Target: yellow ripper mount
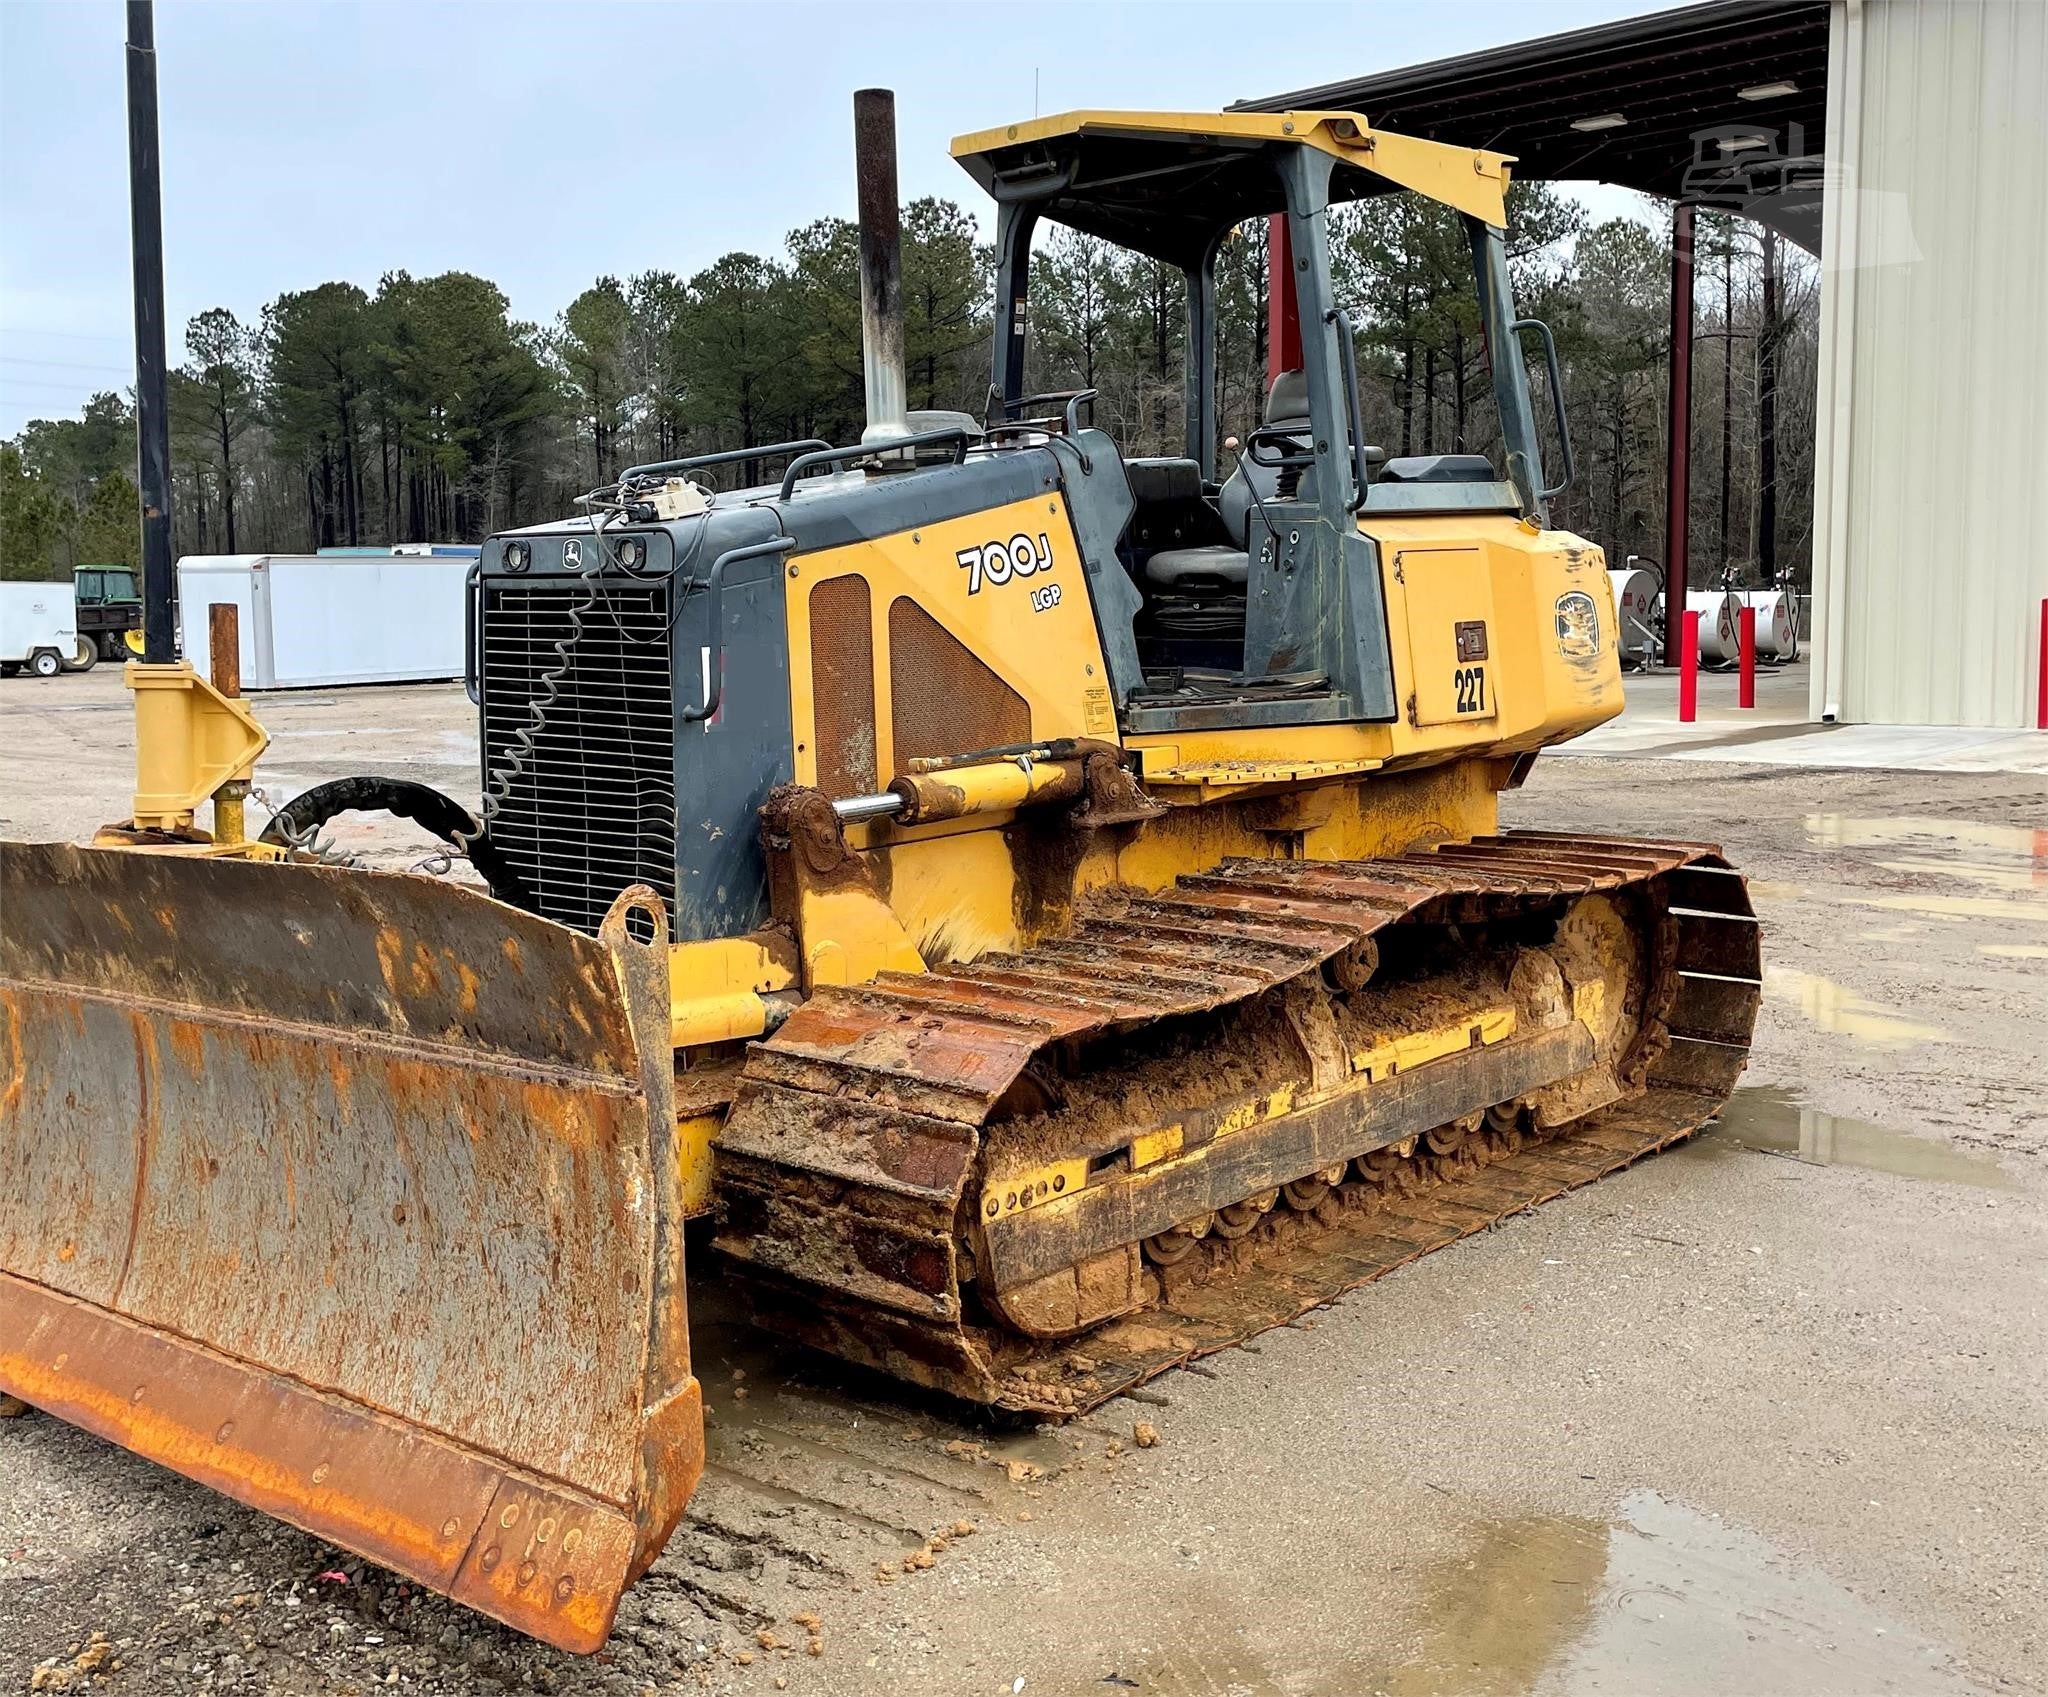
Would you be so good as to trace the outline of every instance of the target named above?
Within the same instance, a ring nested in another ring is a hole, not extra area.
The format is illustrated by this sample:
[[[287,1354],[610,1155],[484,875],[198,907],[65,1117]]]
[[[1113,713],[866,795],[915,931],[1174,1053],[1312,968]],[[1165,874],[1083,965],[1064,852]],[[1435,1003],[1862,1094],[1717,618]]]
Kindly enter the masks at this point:
[[[228,784],[246,780],[269,741],[245,702],[198,675],[189,660],[160,664],[131,661],[124,666],[124,682],[134,696],[137,743],[137,780],[132,823],[139,828],[172,831],[191,827],[195,811]]]
[[[565,1649],[594,1651],[606,1636],[621,1592],[661,1550],[702,1469],[701,1399],[688,1354],[667,963],[662,902],[644,886],[623,893],[594,939],[432,879],[117,848],[5,843],[0,860],[0,1388]]]

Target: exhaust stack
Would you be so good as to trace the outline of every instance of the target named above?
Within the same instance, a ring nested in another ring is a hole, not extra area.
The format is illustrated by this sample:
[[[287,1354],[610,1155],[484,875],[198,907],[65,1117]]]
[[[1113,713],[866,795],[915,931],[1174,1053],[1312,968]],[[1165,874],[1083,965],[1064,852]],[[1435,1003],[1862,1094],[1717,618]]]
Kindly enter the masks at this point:
[[[878,444],[908,435],[905,339],[895,125],[895,103],[892,89],[858,89],[853,98],[858,200],[862,334],[867,423],[862,436],[863,444]]]

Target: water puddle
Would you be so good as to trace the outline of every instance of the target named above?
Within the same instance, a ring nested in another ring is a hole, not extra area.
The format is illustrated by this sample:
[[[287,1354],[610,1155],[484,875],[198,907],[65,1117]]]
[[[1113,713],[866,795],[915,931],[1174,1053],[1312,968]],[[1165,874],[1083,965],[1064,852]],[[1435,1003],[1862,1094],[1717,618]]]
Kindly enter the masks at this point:
[[[1816,1027],[1875,1046],[1897,1048],[1920,1042],[1944,1041],[1948,1035],[1942,1029],[1885,1008],[1825,977],[1771,965],[1765,972],[1765,990],[1772,998],[1798,1007]]]
[[[1876,868],[2000,892],[2005,896],[1918,894],[1848,898],[1852,903],[1953,921],[1976,918],[2001,919],[2029,924],[2048,923],[2048,828],[1913,816],[1882,818],[1818,812],[1805,818],[1808,843],[1818,849],[1873,849],[1891,852],[1871,862]]]
[[[1809,1164],[1853,1166],[1915,1179],[2005,1189],[2014,1187],[1994,1159],[1955,1148],[1950,1144],[1807,1107],[1785,1091],[1763,1086],[1739,1086],[1717,1120],[1701,1136],[1708,1147],[1717,1142],[1794,1157]]]
[[[1991,888],[2021,893],[2048,888],[2048,873],[2038,869],[2028,870],[1985,862],[1909,857],[1898,859],[1878,859],[1874,864],[1885,869],[1920,875],[1937,875]]]
[[[1949,920],[1985,918],[2029,925],[2048,924],[2048,903],[2036,905],[2027,902],[1983,897],[1949,897],[1930,895],[1895,895],[1882,897],[1847,897],[1851,905],[1919,914]]]
[[[1405,1665],[1362,1686],[1398,1697],[1507,1697],[1511,1694],[1612,1693],[1640,1697],[1727,1691],[1800,1692],[1815,1697],[1873,1693],[1957,1694],[1977,1689],[1955,1672],[1947,1655],[1816,1570],[1798,1565],[1763,1539],[1647,1490],[1626,1496],[1614,1521],[1529,1516],[1477,1522],[1468,1552],[1426,1574],[1419,1650]]]
[[[2048,887],[2048,827],[2027,827],[1918,816],[1866,817],[1835,813],[1817,813],[1806,816],[1805,825],[1810,845],[1821,848],[1907,848],[1924,851],[1934,848],[1948,858],[1959,845],[1975,852],[1984,862],[2031,875],[2034,882]]]

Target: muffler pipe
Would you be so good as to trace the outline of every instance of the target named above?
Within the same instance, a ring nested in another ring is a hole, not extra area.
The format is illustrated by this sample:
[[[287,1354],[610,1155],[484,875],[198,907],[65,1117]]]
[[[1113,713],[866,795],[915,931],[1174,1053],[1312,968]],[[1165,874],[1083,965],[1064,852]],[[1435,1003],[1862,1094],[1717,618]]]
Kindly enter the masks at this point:
[[[867,421],[862,444],[879,444],[908,434],[905,337],[895,125],[895,101],[892,89],[872,88],[855,91],[854,120],[858,202],[862,336]]]

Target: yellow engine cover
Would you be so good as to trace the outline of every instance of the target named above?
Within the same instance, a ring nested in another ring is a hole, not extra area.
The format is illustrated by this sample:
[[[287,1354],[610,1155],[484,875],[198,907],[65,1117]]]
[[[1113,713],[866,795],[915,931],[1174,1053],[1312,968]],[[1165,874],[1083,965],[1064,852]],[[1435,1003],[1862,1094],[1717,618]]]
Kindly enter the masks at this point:
[[[1368,518],[1363,527],[1379,546],[1401,720],[1389,729],[1389,763],[1452,753],[1518,754],[1578,735],[1619,713],[1623,702],[1615,609],[1602,551],[1566,533],[1539,531],[1505,515],[1468,517]]]

